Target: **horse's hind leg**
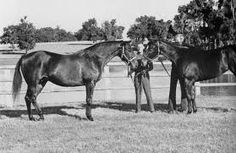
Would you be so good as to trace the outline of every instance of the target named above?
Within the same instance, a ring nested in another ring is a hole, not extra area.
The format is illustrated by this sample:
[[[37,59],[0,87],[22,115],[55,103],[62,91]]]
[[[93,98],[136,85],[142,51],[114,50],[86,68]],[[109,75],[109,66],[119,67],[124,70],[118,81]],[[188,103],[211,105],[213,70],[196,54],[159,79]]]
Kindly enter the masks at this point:
[[[25,98],[27,108],[29,119],[29,120],[33,120],[35,121],[36,119],[33,117],[31,107],[31,103],[33,104],[39,116],[39,119],[38,120],[43,120],[44,118],[42,111],[37,102],[37,97],[40,92],[41,92],[47,81],[43,79],[35,86],[28,86],[27,92]]]
[[[169,97],[168,105],[169,107],[169,112],[172,113],[175,109],[176,111],[176,88],[178,79],[177,70],[174,64],[172,64],[171,74],[170,81]]]
[[[192,101],[193,112],[196,113],[197,111],[196,103],[195,98],[196,95],[195,90],[195,86],[193,83],[192,90],[192,97],[191,101]]]
[[[86,84],[86,104],[87,102],[86,109],[86,115],[89,120],[92,121],[94,120],[91,113],[91,109],[93,94],[95,86],[95,83],[92,81]]]
[[[36,109],[36,110],[40,117],[40,119],[44,119],[42,112],[36,101],[37,96],[36,91],[36,89],[34,88],[28,87],[27,92],[25,98],[27,108],[29,120],[31,120],[35,121],[36,119],[33,117],[31,107],[31,103],[33,104]]]
[[[31,93],[28,89],[25,96],[25,100],[27,108],[29,120],[35,120],[33,117],[31,107],[31,103],[32,99],[31,101],[32,98]]]
[[[181,91],[181,106],[180,111],[187,111],[187,96],[185,88],[185,85],[184,78],[180,77],[182,78],[179,78],[179,80]]]
[[[187,96],[188,104],[188,112],[186,113],[191,114],[192,112],[192,95],[193,89],[192,91],[193,85],[193,80],[189,80],[185,78],[185,82],[186,88],[185,86]]]

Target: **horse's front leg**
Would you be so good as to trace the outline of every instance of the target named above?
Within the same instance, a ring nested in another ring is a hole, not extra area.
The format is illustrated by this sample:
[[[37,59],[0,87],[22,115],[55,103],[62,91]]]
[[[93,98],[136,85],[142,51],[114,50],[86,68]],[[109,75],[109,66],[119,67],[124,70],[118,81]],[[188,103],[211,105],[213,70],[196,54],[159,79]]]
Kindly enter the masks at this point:
[[[86,117],[91,121],[93,121],[94,120],[91,113],[91,109],[93,94],[95,86],[95,85],[94,81],[90,81],[92,82],[88,82],[86,85],[86,104],[87,102],[86,109]]]
[[[174,64],[172,64],[171,74],[170,83],[169,98],[168,104],[169,108],[169,112],[171,113],[175,112],[173,111],[176,110],[176,89],[178,78],[177,72],[176,68]]]
[[[179,80],[181,91],[181,106],[180,111],[187,111],[187,94],[185,88],[185,83],[184,78],[180,77]]]

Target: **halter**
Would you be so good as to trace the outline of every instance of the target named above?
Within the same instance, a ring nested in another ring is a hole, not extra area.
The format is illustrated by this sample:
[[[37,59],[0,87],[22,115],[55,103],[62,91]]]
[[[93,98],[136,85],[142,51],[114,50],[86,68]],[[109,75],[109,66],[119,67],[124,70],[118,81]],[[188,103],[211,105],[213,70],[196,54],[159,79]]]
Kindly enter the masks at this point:
[[[129,59],[125,54],[125,48],[126,47],[122,46],[121,58],[125,58],[123,59],[127,60],[127,64],[126,62],[127,68],[127,73],[128,71],[127,77],[129,77],[130,76],[132,81],[134,82],[132,76],[132,74],[129,74],[129,69],[130,67],[129,66],[131,62],[135,59],[136,59],[136,56],[132,57],[134,58]]]
[[[155,57],[157,57],[161,54],[160,45],[159,41],[157,41],[157,54],[154,58],[155,60]],[[166,68],[161,60],[159,60],[163,67],[169,77],[170,77],[170,75]],[[144,55],[143,56],[143,57],[150,61],[152,61],[154,60],[150,58]]]
[[[126,50],[124,48],[126,47],[122,46],[122,49],[121,58],[125,58],[126,61],[127,59],[127,65],[129,65],[135,58],[136,60],[136,56],[130,59],[126,56],[124,51]]]

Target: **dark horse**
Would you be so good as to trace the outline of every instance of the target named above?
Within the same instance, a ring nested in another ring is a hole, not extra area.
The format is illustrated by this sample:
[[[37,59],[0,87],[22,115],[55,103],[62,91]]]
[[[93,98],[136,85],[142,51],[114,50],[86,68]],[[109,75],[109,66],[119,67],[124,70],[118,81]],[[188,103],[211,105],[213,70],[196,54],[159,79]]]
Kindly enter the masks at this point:
[[[20,91],[22,80],[20,69],[27,84],[28,85],[27,90],[25,97],[25,100],[28,112],[28,116],[30,120],[36,120],[33,116],[31,112],[31,103],[33,104],[40,118],[37,120],[44,119],[42,111],[38,105],[36,100],[38,95],[42,90],[48,81],[58,85],[67,87],[80,86],[86,86],[86,115],[89,120],[93,120],[91,113],[91,107],[94,89],[96,84],[101,78],[104,67],[113,57],[118,56],[126,63],[130,63],[134,54],[131,49],[130,42],[128,41],[111,41],[109,42],[105,42],[99,43],[85,49],[69,55],[63,55],[50,52],[46,51],[39,51],[30,53],[22,56],[19,60],[15,68],[12,90],[13,98],[15,100],[19,91]]]
[[[193,108],[193,112],[197,111],[195,100],[195,82],[205,80],[211,79],[219,76],[229,70],[236,76],[236,45],[231,45],[216,49],[212,50],[201,50],[200,48],[182,47],[166,41],[161,41],[159,40],[153,41],[148,44],[148,50],[155,51],[155,50],[166,57],[175,64],[178,75],[180,78],[184,79],[184,84],[187,96],[188,104],[188,113],[191,113]]]

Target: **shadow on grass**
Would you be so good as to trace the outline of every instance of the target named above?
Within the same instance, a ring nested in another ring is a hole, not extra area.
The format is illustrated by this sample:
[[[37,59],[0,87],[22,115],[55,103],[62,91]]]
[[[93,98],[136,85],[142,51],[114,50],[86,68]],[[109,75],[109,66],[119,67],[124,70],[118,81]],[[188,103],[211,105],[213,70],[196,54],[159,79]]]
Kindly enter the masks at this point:
[[[65,111],[63,110],[74,109],[81,110],[82,108],[85,112],[86,104],[82,104],[78,109],[78,107],[68,106],[62,105],[64,106],[56,106],[42,107],[42,110],[44,115],[55,114],[66,116],[74,117],[79,119],[82,120],[88,120],[85,118],[83,118],[77,115],[72,115],[68,113]],[[101,108],[112,109],[127,112],[135,112],[136,108],[136,104],[127,103],[117,102],[104,102],[102,103],[97,103],[92,105],[92,109],[97,108]],[[21,110],[17,109],[13,110],[12,109],[6,110],[8,109],[2,109],[4,110],[0,110],[0,115],[4,115],[11,118],[18,118],[22,116],[23,115],[28,115],[28,114],[27,110]],[[201,110],[211,111],[218,112],[223,112],[236,111],[236,109],[232,108],[230,109],[218,107],[197,107]],[[154,104],[155,111],[158,111],[167,113],[169,112],[168,105],[169,104],[164,104],[160,103],[158,104]],[[141,109],[142,107],[142,111],[149,111],[149,106],[146,104],[142,104]],[[34,108],[32,111],[32,112],[35,116],[36,114],[36,112]],[[178,104],[177,107],[180,107]]]
[[[97,104],[93,104],[92,108],[105,108],[117,110],[121,111],[130,112],[134,112],[136,109],[136,104],[127,103],[117,102],[107,102],[103,103],[100,104],[98,102]],[[155,111],[168,112],[168,104],[154,104]],[[149,111],[149,106],[146,104],[142,104],[141,106],[141,110],[144,111]],[[83,105],[84,108],[87,105]]]
[[[135,112],[136,108],[136,104],[127,103],[115,102],[104,102],[106,103],[97,104],[93,104],[93,108],[104,108],[113,109],[121,111],[131,112]],[[236,111],[236,109],[232,108],[228,109],[230,108],[216,107],[212,107],[208,106],[210,107],[198,107],[197,106],[198,110],[203,110],[217,112],[225,112]],[[156,104],[154,104],[155,111],[163,112],[165,113],[169,113],[169,108],[168,104],[160,103]],[[146,104],[142,104],[141,106],[141,110],[144,111],[149,111],[149,106]],[[179,111],[181,106],[177,104],[177,111],[178,109]],[[86,105],[81,106],[84,108]]]
[[[55,114],[66,116],[74,117],[79,119],[82,120],[87,120],[86,118],[82,118],[82,117],[76,115],[72,115],[67,113],[62,109],[80,109],[82,108],[78,108],[70,106],[51,106],[49,107],[42,107],[42,111],[44,115]],[[19,118],[23,115],[28,115],[28,114],[27,110],[16,110],[18,109],[14,110],[10,109],[11,110],[2,110],[0,111],[0,115],[4,115],[11,118]],[[36,116],[37,114],[35,110],[36,109],[32,109],[32,114]]]
[[[65,111],[63,110],[76,109],[81,110],[82,108],[85,112],[86,106],[86,104],[82,104],[81,107],[65,106],[56,106],[42,107],[43,114],[45,115],[56,114],[60,115],[73,117],[77,118],[81,120],[88,120],[86,119],[76,115],[72,115],[68,113]],[[129,103],[113,102],[105,102],[101,103],[97,103],[92,105],[92,109],[97,108],[104,108],[117,110],[127,112],[134,112],[136,108],[136,105],[134,104]],[[4,115],[11,118],[19,118],[23,116],[21,115],[28,115],[28,114],[27,110],[17,109],[2,109],[4,110],[0,110],[0,115]],[[166,104],[154,104],[155,110],[157,111],[168,112],[168,105]],[[143,104],[142,107],[142,111],[149,111],[149,108],[147,104]],[[32,114],[36,116],[37,114],[35,110],[36,109],[32,109]]]
[[[225,112],[236,111],[236,109],[232,108],[228,108],[216,107],[197,107],[200,109],[209,111],[220,112]]]

